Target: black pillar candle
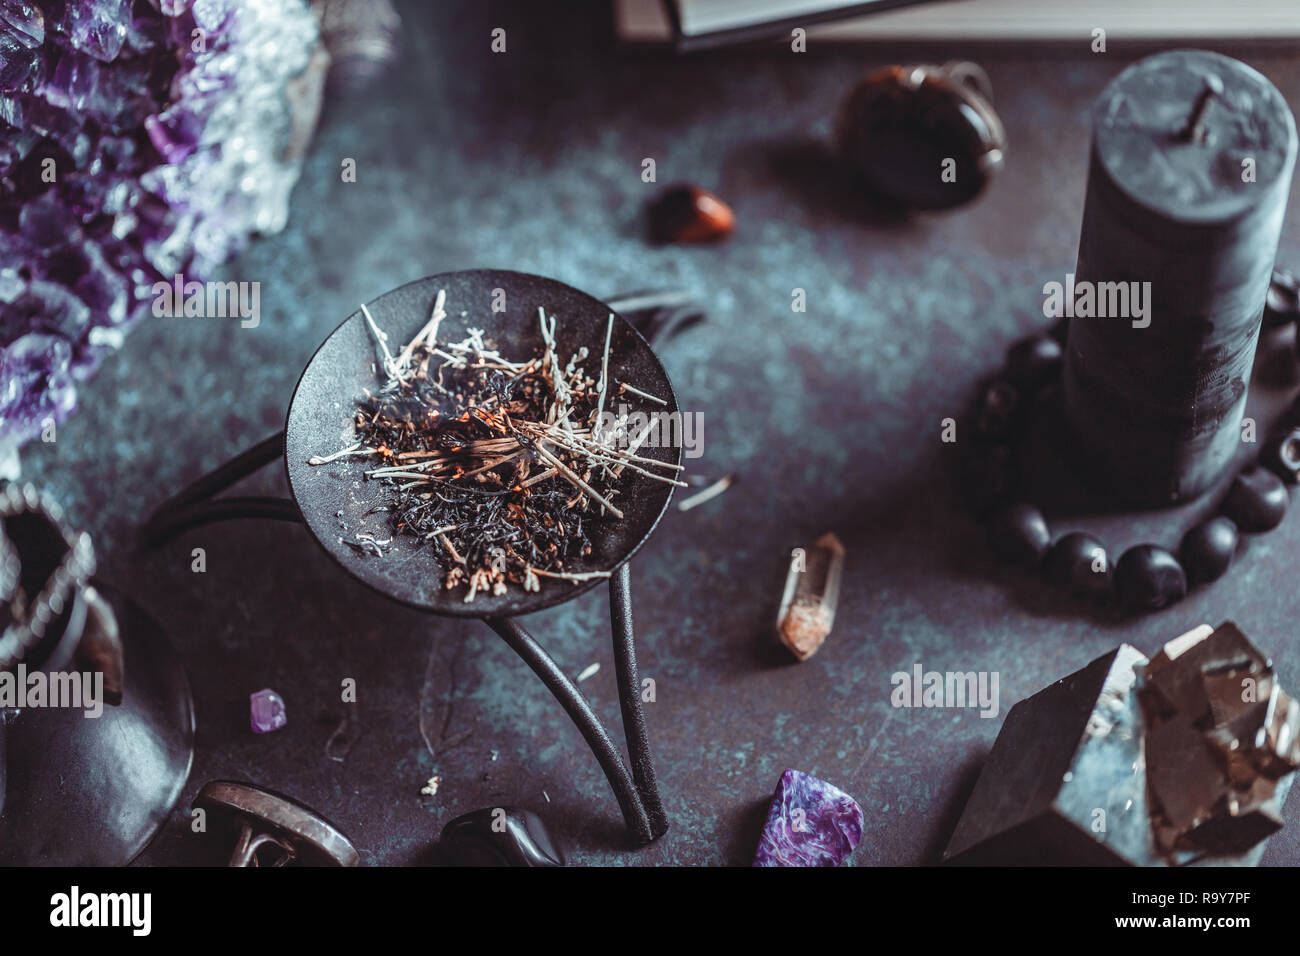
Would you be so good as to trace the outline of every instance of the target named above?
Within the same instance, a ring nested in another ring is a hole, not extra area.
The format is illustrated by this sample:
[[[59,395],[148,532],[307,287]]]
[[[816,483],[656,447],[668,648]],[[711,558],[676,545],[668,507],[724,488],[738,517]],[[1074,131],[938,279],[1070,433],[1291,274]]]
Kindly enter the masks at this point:
[[[1061,302],[1069,321],[1064,380],[1067,419],[1081,443],[1120,497],[1144,505],[1168,504],[1194,497],[1221,476],[1236,450],[1260,323],[1285,211],[1297,149],[1295,120],[1277,89],[1260,73],[1229,57],[1202,51],[1172,51],[1146,58],[1124,70],[1103,93],[1094,123],[1089,176],[1076,274],[1065,282]]]

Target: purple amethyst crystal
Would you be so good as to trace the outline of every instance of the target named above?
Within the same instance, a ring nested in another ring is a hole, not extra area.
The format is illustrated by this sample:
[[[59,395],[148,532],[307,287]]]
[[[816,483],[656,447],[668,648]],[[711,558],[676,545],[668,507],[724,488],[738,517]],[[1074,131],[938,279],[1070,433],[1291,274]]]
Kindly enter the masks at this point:
[[[0,373],[0,478],[15,475],[18,447],[41,432],[47,420],[62,421],[75,405],[75,381],[87,378],[135,320],[148,312],[154,284],[181,274],[202,282],[254,235],[283,228],[289,195],[300,169],[302,148],[319,104],[319,30],[306,0],[0,0]]]
[[[264,689],[250,695],[250,722],[253,732],[261,734],[277,730],[287,725],[287,714],[284,702],[280,696],[270,689]]]
[[[862,837],[864,820],[861,808],[851,797],[832,785],[810,775],[794,770],[786,770],[781,777],[773,797],[753,865],[757,867],[790,867],[837,866],[847,859]]]

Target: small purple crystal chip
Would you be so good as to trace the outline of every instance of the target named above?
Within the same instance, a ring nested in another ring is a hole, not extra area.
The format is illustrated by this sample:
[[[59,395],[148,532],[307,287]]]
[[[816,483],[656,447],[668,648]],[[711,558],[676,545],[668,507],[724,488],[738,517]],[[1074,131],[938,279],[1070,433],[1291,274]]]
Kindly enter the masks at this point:
[[[757,867],[790,867],[837,866],[847,859],[862,838],[864,819],[861,808],[850,796],[828,783],[805,773],[788,769],[782,775],[773,797],[753,865]]]
[[[287,722],[287,715],[284,702],[280,696],[270,689],[264,689],[250,695],[250,721],[252,729],[255,733],[268,733],[282,728]]]

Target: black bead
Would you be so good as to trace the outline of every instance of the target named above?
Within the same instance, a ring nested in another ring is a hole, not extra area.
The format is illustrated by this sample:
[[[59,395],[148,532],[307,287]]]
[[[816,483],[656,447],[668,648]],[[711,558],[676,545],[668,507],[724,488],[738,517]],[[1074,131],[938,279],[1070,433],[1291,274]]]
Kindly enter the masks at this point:
[[[1286,489],[1281,480],[1267,469],[1254,466],[1241,472],[1234,480],[1223,505],[1223,513],[1233,520],[1240,530],[1247,533],[1261,533],[1275,528],[1284,518],[1288,501]]]
[[[1098,596],[1105,594],[1111,586],[1112,570],[1109,557],[1100,542],[1091,536],[1081,532],[1072,532],[1064,536],[1053,545],[1047,555],[1045,567],[1049,578],[1059,586],[1079,595]]]
[[[1023,390],[1030,391],[1038,389],[1060,375],[1064,355],[1061,345],[1049,335],[1025,338],[1016,343],[1008,350],[1005,374],[1010,381]]]
[[[1042,560],[1050,545],[1050,533],[1042,512],[1032,504],[1017,503],[1001,509],[992,519],[989,529],[990,545],[996,554],[1009,562],[1030,567],[1037,566]]]
[[[1121,556],[1115,567],[1115,587],[1121,602],[1130,609],[1142,611],[1159,610],[1182,599],[1186,595],[1187,581],[1183,568],[1171,553],[1155,545],[1143,544],[1132,547]]]
[[[1284,270],[1274,269],[1272,274],[1263,315],[1263,323],[1265,327],[1272,328],[1295,322],[1300,313],[1300,281],[1292,274]]]
[[[1225,516],[1216,516],[1191,528],[1183,538],[1180,549],[1180,558],[1190,582],[1194,584],[1206,583],[1217,579],[1225,573],[1233,559],[1239,538],[1237,528],[1231,519]]]
[[[987,384],[978,397],[975,410],[975,419],[977,434],[987,438],[1005,438],[1015,431],[1020,421],[1022,406],[1020,393],[1010,382],[999,379]]]
[[[455,818],[443,828],[440,848],[450,861],[461,865],[535,867],[560,867],[565,865],[564,857],[539,816],[530,811],[507,807],[479,809]]]
[[[1261,451],[1260,461],[1286,483],[1295,485],[1300,479],[1300,427],[1292,427],[1272,435]]]

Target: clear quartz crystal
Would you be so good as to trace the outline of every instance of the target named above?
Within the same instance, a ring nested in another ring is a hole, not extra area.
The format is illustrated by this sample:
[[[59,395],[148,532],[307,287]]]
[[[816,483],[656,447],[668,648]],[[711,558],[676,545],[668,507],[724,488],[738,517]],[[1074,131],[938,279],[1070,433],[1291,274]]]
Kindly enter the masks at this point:
[[[834,534],[828,532],[807,549],[797,549],[792,556],[777,621],[777,629],[780,640],[799,660],[806,660],[818,650],[832,629],[838,603],[845,551],[843,545]]]

